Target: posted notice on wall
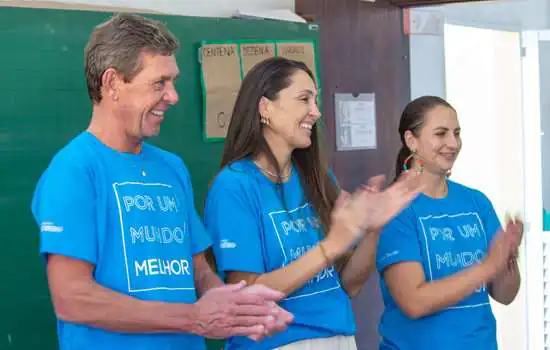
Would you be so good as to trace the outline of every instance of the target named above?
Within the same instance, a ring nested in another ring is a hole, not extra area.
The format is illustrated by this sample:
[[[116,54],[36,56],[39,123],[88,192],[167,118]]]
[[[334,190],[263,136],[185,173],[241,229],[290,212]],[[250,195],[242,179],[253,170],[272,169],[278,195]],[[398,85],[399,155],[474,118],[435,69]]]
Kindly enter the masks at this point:
[[[222,140],[226,137],[235,101],[242,81],[247,73],[258,63],[270,57],[279,56],[304,62],[312,71],[317,78],[314,43],[309,41],[299,42],[276,41],[268,42],[256,42],[232,40],[221,42],[203,42],[200,48],[199,58],[201,69],[201,78],[203,98],[203,135],[205,140],[209,141]]]
[[[377,149],[376,119],[375,93],[364,93],[355,95],[346,93],[335,93],[336,141],[337,150],[342,151],[366,149]]]
[[[240,46],[241,62],[243,77],[257,64],[264,60],[275,56],[275,43],[251,43],[249,44],[241,44]]]
[[[241,68],[237,44],[212,44],[201,48],[202,64],[203,108],[206,114],[204,121],[205,134],[212,138],[220,138],[225,137],[229,124],[229,120],[236,97],[240,86],[241,78]]]
[[[319,81],[316,68],[315,59],[315,49],[312,43],[282,43],[278,42],[277,45],[277,52],[279,56],[294,60],[300,61],[305,63],[307,67],[311,70],[317,83]]]

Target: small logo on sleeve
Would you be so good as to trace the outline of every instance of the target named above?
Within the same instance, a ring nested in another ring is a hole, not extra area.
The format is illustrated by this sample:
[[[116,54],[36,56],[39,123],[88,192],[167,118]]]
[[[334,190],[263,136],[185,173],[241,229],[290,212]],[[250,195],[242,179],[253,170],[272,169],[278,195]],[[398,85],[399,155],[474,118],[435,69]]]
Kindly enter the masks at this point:
[[[220,248],[223,249],[232,249],[237,247],[237,245],[236,243],[226,239],[222,239],[220,243]]]
[[[52,222],[43,222],[40,227],[41,232],[50,232],[59,233],[64,231],[64,230],[63,226],[58,226],[56,225]]]
[[[394,250],[394,251],[387,253],[380,259],[381,262],[394,256],[399,254],[401,252],[398,250]]]

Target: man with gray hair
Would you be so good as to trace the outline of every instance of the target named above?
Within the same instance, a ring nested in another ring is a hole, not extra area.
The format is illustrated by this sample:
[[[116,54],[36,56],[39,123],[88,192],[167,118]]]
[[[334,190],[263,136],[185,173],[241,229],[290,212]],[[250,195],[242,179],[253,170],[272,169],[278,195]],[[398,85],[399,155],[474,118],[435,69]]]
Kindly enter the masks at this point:
[[[136,15],[120,14],[95,28],[85,50],[85,68],[88,91],[93,104],[90,126],[55,155],[36,187],[32,205],[33,214],[40,227],[40,251],[46,257],[48,281],[58,321],[58,336],[61,349],[205,349],[204,337],[217,338],[242,335],[256,339],[284,329],[293,317],[274,303],[284,295],[263,286],[246,286],[244,282],[226,286],[209,267],[203,254],[211,242],[195,210],[189,173],[181,159],[143,141],[158,134],[167,109],[179,100],[174,84],[179,72],[174,55],[179,45],[175,37],[160,23]]]

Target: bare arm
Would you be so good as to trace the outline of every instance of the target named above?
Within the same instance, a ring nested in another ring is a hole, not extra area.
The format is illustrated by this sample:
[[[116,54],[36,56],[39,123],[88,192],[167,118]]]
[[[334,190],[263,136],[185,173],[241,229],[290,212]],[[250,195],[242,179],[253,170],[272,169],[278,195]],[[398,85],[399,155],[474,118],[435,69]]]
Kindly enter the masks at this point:
[[[363,236],[365,231],[377,230],[386,223],[416,197],[421,188],[418,181],[418,177],[410,176],[401,181],[395,183],[383,192],[379,192],[378,189],[383,181],[383,176],[379,176],[368,181],[378,188],[373,191],[364,189],[357,190],[351,195],[344,191],[341,192],[332,212],[332,225],[324,240],[305,254],[285,267],[261,275],[239,271],[229,271],[228,276],[228,282],[233,283],[237,281],[244,280],[251,284],[262,284],[288,295],[301,287],[323,269],[327,268],[327,273],[336,273],[331,264],[344,254],[356,240]],[[362,284],[372,269],[372,263],[359,271],[352,272],[360,264],[366,261],[373,261],[376,244],[366,239],[360,253],[356,256],[346,275],[348,286],[352,292],[360,290]],[[361,253],[372,254],[372,257],[362,257]]]
[[[329,261],[325,256],[320,246],[317,246],[290,264],[282,268],[260,275],[253,273],[232,271],[228,273],[227,283],[235,283],[239,281],[244,280],[251,284],[262,284],[272,289],[280,291],[286,296],[290,294],[302,286],[314,276],[329,265]],[[320,244],[324,244],[322,241]]]
[[[310,250],[304,255],[290,264],[282,268],[260,275],[253,273],[241,272],[233,271],[228,274],[228,283],[235,283],[244,280],[251,284],[262,284],[268,287],[282,292],[287,296],[302,286],[317,274],[326,268],[326,273],[332,274],[336,273],[334,266],[331,266],[331,262],[335,261],[341,254],[341,250],[335,246],[330,239],[325,239],[316,247]],[[341,277],[344,288],[350,296],[356,295],[370,275],[374,268],[374,257],[378,238],[378,234],[369,234],[369,236],[363,239],[342,270]]]
[[[342,284],[348,295],[352,297],[357,295],[375,268],[375,258],[379,235],[379,232],[367,232],[365,237],[353,253],[350,258],[344,266],[340,273]]]
[[[219,277],[213,272],[210,266],[207,261],[204,253],[200,253],[193,256],[193,264],[195,285],[198,295],[201,296],[206,293],[208,289],[219,287],[223,285],[223,283]]]
[[[388,267],[383,271],[383,276],[391,294],[404,313],[414,320],[437,312],[445,308],[456,304],[490,282],[504,267],[513,250],[517,246],[513,233],[500,231],[493,241],[485,260],[450,276],[439,280],[426,282],[423,268],[419,262],[401,262]]]
[[[518,265],[516,259],[512,258],[508,263],[507,267],[495,277],[495,279],[489,284],[489,292],[492,298],[505,305],[508,305],[513,302],[520,288],[521,279]]]
[[[58,317],[65,321],[89,325],[113,331],[134,333],[175,332],[194,332],[194,320],[196,311],[193,305],[187,304],[170,304],[159,302],[142,301],[103,287],[95,282],[92,275],[94,266],[83,261],[58,255],[49,255],[47,269],[49,285],[55,310]]]
[[[510,234],[513,239],[513,246],[514,248],[505,266],[491,282],[489,286],[489,292],[492,298],[501,303],[507,305],[513,302],[519,290],[521,281],[519,267],[517,262],[517,258],[519,254],[519,247],[521,243],[523,235],[524,227],[523,220],[517,216],[513,218],[509,217],[506,221],[506,231]]]
[[[326,237],[313,248],[300,257],[284,267],[261,275],[254,273],[238,271],[228,271],[227,282],[232,283],[243,280],[250,284],[261,284],[278,291],[282,292],[286,297],[301,287],[325,268],[327,273],[336,274],[333,262],[344,254],[358,237],[362,234],[361,224],[365,211],[361,205],[365,200],[365,196],[361,193],[352,199],[346,194],[340,196],[341,200],[337,202],[332,214],[333,223]],[[344,200],[350,198],[345,206]]]
[[[360,244],[355,250],[340,272],[343,287],[350,297],[357,295],[375,268],[375,264],[376,252],[378,244],[380,229],[377,229],[368,231]],[[384,176],[376,176],[368,180],[368,184],[362,188],[367,192],[375,195],[380,193],[384,180]],[[403,185],[403,182],[394,185],[394,190]],[[415,178],[409,179],[409,185],[413,188],[415,187],[414,183],[410,183]],[[342,191],[343,196],[347,196],[346,191]],[[378,227],[380,227],[386,222],[380,222]],[[381,203],[376,200],[375,205]],[[391,213],[395,213],[395,211],[388,211]]]
[[[49,285],[56,314],[62,320],[91,326],[117,332],[134,333],[185,332],[215,338],[224,338],[235,335],[240,335],[261,338],[266,332],[266,326],[273,323],[273,309],[267,303],[278,300],[282,297],[279,293],[265,289],[259,289],[252,292],[245,292],[245,283],[229,286],[223,286],[209,289],[198,302],[192,304],[143,301],[114,291],[97,284],[93,278],[93,265],[83,261],[59,255],[49,255],[47,269]],[[213,280],[207,279],[206,285]]]
[[[485,282],[489,280],[493,273],[489,266],[483,264],[479,264],[448,277],[437,281],[426,282],[423,268],[419,262],[403,262],[388,267],[383,273],[385,281],[391,294],[404,313],[413,320],[430,315],[439,311],[445,308],[456,304],[482,287]]]

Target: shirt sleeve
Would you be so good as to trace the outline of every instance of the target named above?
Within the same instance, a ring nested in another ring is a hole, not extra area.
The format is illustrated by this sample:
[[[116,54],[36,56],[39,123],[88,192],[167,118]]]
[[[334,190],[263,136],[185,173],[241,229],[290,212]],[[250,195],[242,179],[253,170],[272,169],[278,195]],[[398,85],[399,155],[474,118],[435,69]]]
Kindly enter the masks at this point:
[[[255,273],[260,274],[266,272],[262,253],[261,228],[258,212],[247,193],[246,188],[238,179],[233,179],[227,174],[220,174],[208,194],[204,215],[206,226],[213,238],[213,250],[215,255],[217,267],[219,272],[235,271]]]
[[[403,211],[383,228],[380,234],[376,259],[376,265],[380,275],[389,266],[397,263],[410,261],[423,262],[420,243],[418,237],[418,232],[414,215],[410,207]]]
[[[36,187],[32,202],[32,212],[40,230],[40,251],[42,255],[58,254],[96,264],[97,260],[97,245],[96,214],[95,210],[96,198],[91,174],[87,169],[85,165],[64,157],[56,157],[41,177]]]

